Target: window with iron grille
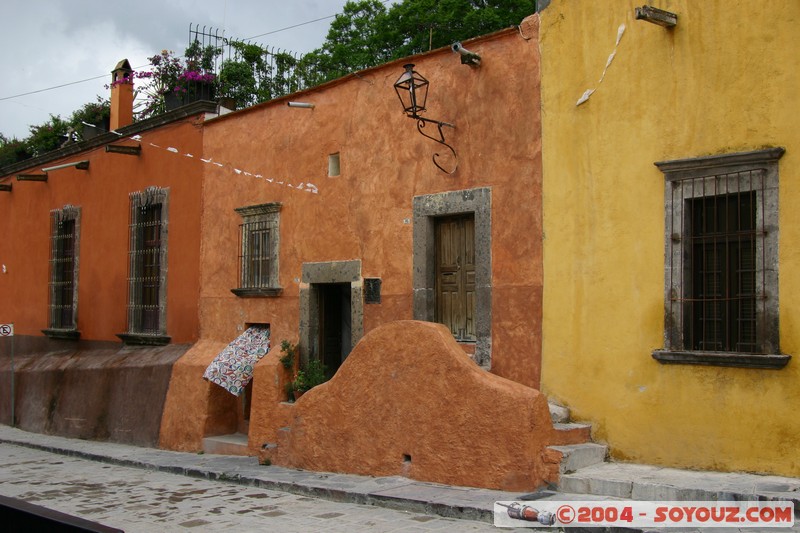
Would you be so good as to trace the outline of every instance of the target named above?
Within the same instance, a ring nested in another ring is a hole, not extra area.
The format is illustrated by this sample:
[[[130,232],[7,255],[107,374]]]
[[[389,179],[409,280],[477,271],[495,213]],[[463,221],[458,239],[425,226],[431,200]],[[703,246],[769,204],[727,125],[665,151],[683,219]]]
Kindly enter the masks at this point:
[[[48,336],[55,338],[78,338],[77,324],[78,282],[78,247],[80,231],[80,208],[66,204],[64,208],[51,211],[50,216],[51,225],[50,238],[48,329],[42,331]]]
[[[127,318],[129,331],[119,335],[127,344],[166,344],[171,339],[166,336],[166,289],[168,198],[170,189],[154,187],[150,187],[145,190],[130,194],[128,291]]]
[[[665,347],[652,354],[660,362],[770,368],[781,368],[790,356],[780,354],[778,319],[778,161],[785,150],[774,149],[655,163],[666,177],[665,200]]]
[[[280,294],[278,264],[279,236],[279,223],[280,203],[269,203],[239,208],[235,211],[243,218],[240,227],[238,260],[239,286],[231,291],[239,297],[269,296],[276,296]]]

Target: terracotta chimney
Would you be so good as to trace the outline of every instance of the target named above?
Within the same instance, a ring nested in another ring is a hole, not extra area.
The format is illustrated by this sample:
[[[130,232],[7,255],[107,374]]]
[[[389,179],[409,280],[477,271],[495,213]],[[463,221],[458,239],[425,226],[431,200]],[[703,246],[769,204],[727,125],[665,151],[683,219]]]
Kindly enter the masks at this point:
[[[133,72],[127,59],[123,59],[116,66],[112,72],[112,77],[110,107],[110,128],[112,131],[131,124],[133,121],[133,100],[134,98],[132,74]]]

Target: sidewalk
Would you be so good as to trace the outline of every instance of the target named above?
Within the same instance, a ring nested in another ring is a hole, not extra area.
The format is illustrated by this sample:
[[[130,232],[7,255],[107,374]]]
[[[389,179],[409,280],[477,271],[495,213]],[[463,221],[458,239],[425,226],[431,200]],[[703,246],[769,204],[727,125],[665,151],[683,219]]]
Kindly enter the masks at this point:
[[[344,474],[312,472],[274,466],[259,465],[255,457],[231,456],[177,452],[112,443],[79,440],[27,432],[0,424],[0,442],[24,446],[54,453],[117,465],[158,471],[217,481],[222,481],[342,502],[366,504],[460,519],[476,520],[492,523],[494,501],[519,500],[524,494],[476,488],[450,486],[413,480],[401,477],[370,477]]]
[[[0,443],[12,444],[104,463],[163,472],[210,480],[227,482],[347,503],[364,504],[458,519],[475,520],[493,524],[493,506],[495,501],[542,501],[631,500],[621,495],[595,495],[559,492],[546,490],[531,494],[446,485],[417,481],[397,476],[389,477],[372,477],[343,474],[313,472],[274,466],[259,465],[255,457],[231,456],[177,452],[112,443],[79,440],[27,432],[0,424]],[[732,487],[729,479],[725,487],[730,494],[753,493],[751,476],[741,474],[741,487]],[[702,482],[719,483],[714,477],[715,473],[693,472],[692,486]],[[603,531],[603,528],[570,528],[575,532],[583,530]],[[793,528],[782,528],[775,531],[800,531],[797,522]],[[643,531],[636,528],[613,528],[612,531]],[[672,532],[696,530],[672,528]],[[750,494],[757,499],[763,499],[757,494]],[[732,530],[716,528],[718,532]],[[672,498],[653,498],[659,500]]]

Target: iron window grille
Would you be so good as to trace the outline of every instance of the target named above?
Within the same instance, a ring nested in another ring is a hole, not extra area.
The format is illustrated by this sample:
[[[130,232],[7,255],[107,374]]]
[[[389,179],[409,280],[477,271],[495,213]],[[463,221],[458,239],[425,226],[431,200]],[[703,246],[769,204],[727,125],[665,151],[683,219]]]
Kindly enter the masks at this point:
[[[43,332],[50,337],[75,338],[79,336],[77,331],[78,275],[78,247],[80,231],[80,208],[67,204],[63,209],[51,210],[50,215],[50,241],[48,329]]]
[[[240,288],[259,289],[271,287],[270,278],[270,223],[263,221],[240,224],[241,235],[239,261],[241,275]]]
[[[235,209],[237,213],[242,217],[243,221],[239,228],[238,264],[239,280],[239,287],[231,290],[235,294],[242,297],[263,296],[275,296],[280,295],[278,261],[279,239],[279,215],[281,204],[277,203],[269,203]]]
[[[653,356],[663,362],[772,367],[783,366],[789,357],[779,355],[777,260],[778,234],[778,175],[777,162],[784,150],[779,149],[656,163],[666,176],[665,203],[665,348],[654,352]]]
[[[138,335],[161,336],[166,335],[166,289],[167,255],[167,206],[169,188],[148,187],[145,191],[130,193],[129,242],[128,299],[127,310],[128,334]]]
[[[687,201],[685,219],[689,227],[684,229],[686,237],[682,252],[685,274],[683,295],[672,296],[673,305],[682,306],[683,324],[683,344],[686,349],[700,351],[763,353],[764,349],[757,341],[757,330],[764,330],[764,321],[767,315],[764,273],[763,218],[763,171],[741,173],[733,178],[716,176],[711,185],[716,191],[729,181],[736,186],[745,182],[748,190],[696,197]],[[762,202],[761,210],[756,208],[759,198]]]

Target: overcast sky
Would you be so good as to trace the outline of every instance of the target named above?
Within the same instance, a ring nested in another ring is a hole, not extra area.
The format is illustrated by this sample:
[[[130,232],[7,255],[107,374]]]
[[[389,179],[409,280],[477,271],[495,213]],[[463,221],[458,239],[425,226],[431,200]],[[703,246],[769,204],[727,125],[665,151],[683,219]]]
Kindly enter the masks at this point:
[[[332,19],[328,18],[283,31],[276,31],[339,13],[347,0],[140,0],[132,2],[112,0],[5,0],[0,7],[3,21],[2,33],[5,45],[0,48],[0,132],[9,137],[26,138],[30,132],[27,126],[43,124],[52,113],[65,119],[85,103],[95,101],[97,95],[109,96],[104,86],[110,81],[110,72],[119,60],[127,58],[134,69],[148,66],[147,58],[166,48],[182,55],[187,45],[190,23],[224,30],[227,37],[246,39],[257,36],[253,42],[301,53],[309,52],[323,43]],[[98,79],[23,96],[17,95],[98,77]]]

